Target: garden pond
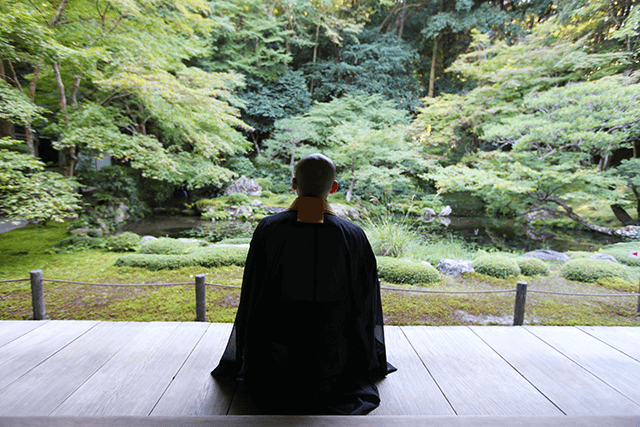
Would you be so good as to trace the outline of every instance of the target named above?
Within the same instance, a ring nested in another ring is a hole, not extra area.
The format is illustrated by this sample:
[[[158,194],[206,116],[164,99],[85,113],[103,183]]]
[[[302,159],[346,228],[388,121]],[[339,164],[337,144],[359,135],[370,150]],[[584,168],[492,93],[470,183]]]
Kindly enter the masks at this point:
[[[441,238],[455,238],[484,247],[494,247],[501,250],[511,250],[528,251],[538,249],[551,249],[559,251],[596,251],[604,245],[620,242],[620,238],[582,229],[558,228],[539,226],[523,225],[511,219],[503,219],[476,217],[457,217],[437,218],[429,223],[418,221],[414,223],[417,234],[429,240],[437,240]],[[197,216],[175,215],[157,215],[126,224],[120,231],[129,231],[142,235],[149,235],[157,237],[203,237],[213,241],[218,241],[224,238],[250,237],[256,225],[256,221],[228,220],[212,222]]]

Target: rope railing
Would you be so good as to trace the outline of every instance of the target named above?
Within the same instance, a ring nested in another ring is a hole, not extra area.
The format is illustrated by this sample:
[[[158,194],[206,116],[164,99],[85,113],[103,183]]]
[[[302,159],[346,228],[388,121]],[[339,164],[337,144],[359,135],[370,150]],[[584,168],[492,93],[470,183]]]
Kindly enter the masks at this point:
[[[130,287],[159,286],[177,286],[194,285],[195,282],[160,283],[120,284],[112,284],[92,282],[84,282],[59,279],[47,279],[43,278],[42,270],[32,270],[28,279],[18,279],[0,280],[0,283],[31,281],[33,320],[42,320],[47,318],[44,300],[44,288],[43,284],[45,281],[52,282],[96,286]],[[477,290],[455,291],[414,289],[387,287],[379,287],[383,291],[391,291],[436,294],[477,294],[516,293],[514,308],[514,326],[521,326],[524,321],[526,298],[528,283],[520,280],[515,289],[495,290]],[[206,286],[241,289],[240,286],[211,283],[205,282],[205,274],[195,274],[196,305],[196,321],[206,321]],[[626,293],[610,294],[588,293],[573,293],[537,290],[529,290],[530,293],[570,296],[595,297],[638,297],[638,304],[637,313],[640,314],[640,293]]]

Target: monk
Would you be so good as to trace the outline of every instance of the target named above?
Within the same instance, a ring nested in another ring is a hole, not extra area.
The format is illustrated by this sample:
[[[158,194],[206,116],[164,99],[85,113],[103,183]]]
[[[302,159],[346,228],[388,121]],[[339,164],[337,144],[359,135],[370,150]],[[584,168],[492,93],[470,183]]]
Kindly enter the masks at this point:
[[[286,211],[262,219],[254,232],[245,266],[240,303],[231,336],[220,363],[213,372],[213,377],[243,378],[249,394],[262,414],[366,414],[380,405],[379,393],[373,381],[396,369],[386,361],[380,293],[375,257],[365,234],[360,227],[335,215],[325,198],[337,190],[334,162],[322,154],[309,154],[297,163],[292,185],[298,196]]]

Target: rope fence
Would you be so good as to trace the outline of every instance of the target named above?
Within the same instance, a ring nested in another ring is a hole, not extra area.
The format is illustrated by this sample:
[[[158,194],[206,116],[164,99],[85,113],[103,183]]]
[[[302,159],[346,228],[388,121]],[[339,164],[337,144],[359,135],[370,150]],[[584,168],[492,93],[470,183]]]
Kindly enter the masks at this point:
[[[589,297],[638,297],[637,313],[640,314],[640,288],[638,293],[601,294],[575,293],[535,290],[527,290],[528,282],[518,281],[515,289],[497,290],[451,291],[397,288],[391,287],[380,287],[381,290],[388,291],[436,294],[481,294],[510,293],[515,292],[514,315],[513,326],[523,326],[524,320],[527,292],[534,293],[554,295]],[[80,285],[126,287],[163,286],[175,286],[194,285],[194,282],[186,282],[151,284],[147,283],[139,284],[112,284],[74,281],[58,279],[45,279],[41,270],[34,270],[30,272],[30,278],[20,279],[0,280],[0,283],[19,282],[31,281],[31,287],[33,314],[33,320],[42,320],[47,319],[44,295],[44,281]],[[204,274],[195,274],[196,321],[206,322],[207,318],[206,311],[206,286],[241,289],[240,286],[206,283]]]

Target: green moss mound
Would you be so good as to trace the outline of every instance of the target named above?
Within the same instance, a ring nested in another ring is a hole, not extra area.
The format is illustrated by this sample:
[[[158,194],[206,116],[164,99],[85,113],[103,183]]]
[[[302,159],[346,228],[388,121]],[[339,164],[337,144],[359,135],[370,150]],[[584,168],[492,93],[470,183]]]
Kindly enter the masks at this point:
[[[185,242],[177,239],[167,238],[157,238],[159,239],[152,240],[141,246],[140,253],[145,254],[154,254],[171,255],[169,254],[181,255],[190,253],[196,250],[200,245],[197,243]]]
[[[435,268],[430,265],[416,263],[392,257],[381,256],[377,258],[377,270],[380,278],[391,283],[404,284],[434,283],[440,280],[440,274]]]
[[[208,247],[197,249],[190,253],[181,255],[173,254],[164,255],[162,254],[136,254],[124,255],[118,258],[115,265],[120,266],[144,268],[150,270],[178,269],[183,267],[198,266],[209,268],[232,265],[244,266],[249,248],[243,247]]]
[[[600,279],[607,278],[620,278],[625,279],[627,276],[627,271],[625,267],[619,264],[610,261],[595,259],[574,259],[566,262],[561,269],[561,274],[565,279],[583,282],[594,282]]]
[[[129,232],[124,232],[119,234],[113,235],[107,238],[105,246],[108,250],[116,252],[122,252],[135,251],[139,248],[141,241],[141,237],[135,233]]]
[[[536,258],[528,257],[522,257],[517,259],[517,262],[521,272],[523,275],[532,277],[535,276],[550,276],[550,268],[548,264],[542,260]]]
[[[475,271],[478,273],[498,278],[505,278],[511,276],[517,276],[521,274],[521,271],[517,261],[515,259],[500,255],[484,255],[475,259],[472,264]]]

